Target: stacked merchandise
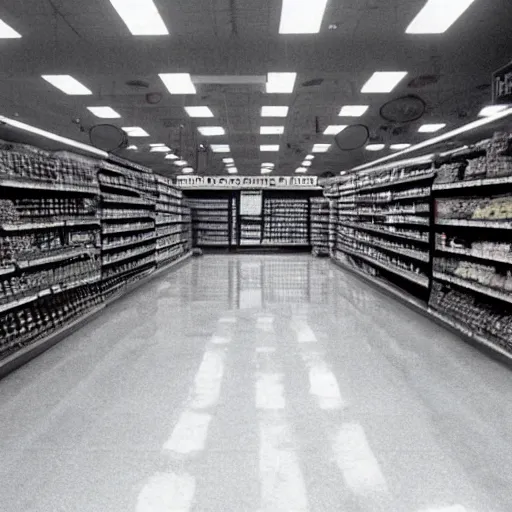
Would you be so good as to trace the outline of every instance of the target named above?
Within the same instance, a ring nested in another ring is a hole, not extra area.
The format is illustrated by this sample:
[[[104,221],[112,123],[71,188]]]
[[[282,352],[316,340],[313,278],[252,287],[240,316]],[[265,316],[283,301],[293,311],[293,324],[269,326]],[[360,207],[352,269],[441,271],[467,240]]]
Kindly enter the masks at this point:
[[[182,191],[175,187],[170,179],[159,176],[156,176],[158,197],[156,205],[156,231],[157,263],[160,265],[165,264],[178,259],[190,251],[191,233],[191,216],[190,209],[185,203]]]
[[[230,244],[230,198],[224,197],[214,198],[208,197],[207,199],[197,198],[188,198],[188,203],[192,212],[192,222],[195,245],[200,247],[203,246],[221,246],[228,247]]]
[[[137,280],[153,271],[156,263],[155,214],[156,180],[150,170],[130,163],[124,165],[106,161],[101,163],[99,178],[101,191],[102,251],[102,282],[104,296],[109,298],[113,293],[120,292],[130,282]]]
[[[265,197],[264,202],[264,217],[263,244],[281,246],[310,246],[309,217],[309,198]]]
[[[512,353],[512,137],[507,134],[498,133],[493,138],[453,158],[442,165],[433,188],[436,200],[434,279],[430,304],[431,311],[469,334],[480,337],[507,352]]]
[[[97,211],[99,188],[97,183],[95,162],[66,152],[50,153],[23,145],[1,143],[0,149],[0,361],[68,323],[80,315],[94,308],[101,300],[99,282],[101,277],[99,255],[100,231]]]
[[[237,211],[237,200],[235,196],[234,195],[231,199],[231,245],[236,247],[237,243],[237,222],[238,216]]]
[[[338,188],[337,209],[337,221],[335,258],[352,265],[373,277],[383,278],[426,300],[429,287],[430,267],[430,222],[431,210],[430,203],[431,185],[434,174],[429,164],[370,173],[348,179]]]
[[[240,222],[240,245],[252,246],[256,245],[260,245],[262,240],[262,218],[259,216],[242,216]]]
[[[311,243],[313,247],[313,252],[318,255],[329,255],[329,218],[330,216],[329,203],[328,199],[320,197],[316,198],[314,197],[310,199],[310,223]]]

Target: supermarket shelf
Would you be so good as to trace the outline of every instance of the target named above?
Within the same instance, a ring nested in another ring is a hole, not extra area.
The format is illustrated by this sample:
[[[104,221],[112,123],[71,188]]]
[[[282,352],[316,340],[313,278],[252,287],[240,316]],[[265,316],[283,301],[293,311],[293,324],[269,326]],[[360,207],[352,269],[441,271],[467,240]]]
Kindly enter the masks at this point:
[[[398,238],[420,243],[424,243],[426,244],[430,243],[428,239],[424,239],[398,233],[383,229],[375,228],[360,224],[356,224],[356,225],[348,223],[338,223],[339,225],[351,228],[352,229],[360,230],[369,232],[382,234],[392,236]]]
[[[123,196],[112,194],[102,194],[102,202],[109,204],[131,204],[152,207],[155,205],[152,203],[143,198]]]
[[[39,291],[36,293],[25,296],[11,301],[7,303],[0,304],[0,314],[14,308],[27,304],[47,295],[55,294],[85,285],[94,283],[100,281],[100,274],[96,274],[87,279],[80,279],[68,283],[64,283],[52,286]]]
[[[400,268],[391,266],[383,263],[369,256],[338,246],[338,249],[341,251],[359,258],[364,260],[374,265],[396,274],[403,278],[404,278],[421,286],[427,288],[429,287],[429,279]]]
[[[358,189],[357,193],[365,191],[383,188],[389,188],[404,184],[411,183],[419,181],[423,181],[434,178],[436,173],[433,172],[410,177],[399,180],[391,181],[387,181],[382,183],[366,186]]]
[[[60,192],[70,192],[91,195],[99,195],[100,191],[98,187],[91,187],[83,185],[71,184],[57,184],[54,182],[46,182],[20,178],[13,179],[0,177],[0,187],[9,188],[25,189],[42,190]]]
[[[69,259],[77,256],[86,255],[93,256],[99,254],[99,250],[95,249],[88,249],[84,247],[79,248],[75,248],[62,252],[52,255],[41,255],[33,259],[17,261],[16,264],[20,269],[26,269],[32,267],[38,266],[61,261]]]
[[[408,196],[391,198],[391,199],[382,200],[374,199],[376,200],[366,199],[362,199],[360,198],[355,202],[359,204],[386,204],[395,202],[412,200],[424,198],[428,198],[432,195],[429,193],[423,193],[419,194],[416,194]]]
[[[157,222],[155,224],[157,228],[163,226],[175,224],[189,223],[191,221],[187,220],[171,220],[173,221]]]
[[[434,271],[432,276],[436,279],[458,285],[464,288],[472,290],[496,299],[512,304],[512,293],[510,292],[496,290],[481,284],[464,279],[439,272]]]
[[[77,219],[75,220],[71,219],[55,221],[48,221],[28,223],[10,223],[0,224],[0,231],[23,231],[32,230],[49,229],[61,227],[68,227],[82,225],[100,225],[100,219],[95,217],[90,219]]]
[[[448,219],[436,219],[436,225],[455,226],[479,228],[502,229],[512,229],[512,221],[510,220],[495,221],[491,220],[470,220]]]
[[[105,251],[112,250],[124,247],[127,247],[135,245],[153,241],[155,240],[155,236],[150,236],[152,237],[148,237],[137,240],[133,240],[128,242],[124,242],[112,244],[104,245],[102,246],[102,250]]]
[[[492,261],[501,263],[512,264],[512,256],[509,258],[503,257],[503,258],[492,256],[488,253],[485,254],[481,253],[480,254],[470,250],[470,249],[455,248],[451,247],[436,247],[436,251],[443,253],[447,253],[460,255],[480,259],[491,262]]]
[[[150,252],[154,252],[156,248],[156,246],[145,248],[144,249],[134,253],[124,256],[120,258],[116,258],[115,260],[106,261],[102,261],[102,267],[106,267],[112,265],[114,265],[126,260],[139,257]]]
[[[141,192],[149,195],[151,192],[150,190],[146,191],[137,189],[137,188],[126,185],[120,184],[109,183],[102,181],[100,176],[100,188],[109,188],[119,190],[132,192],[137,194],[137,196],[141,196]]]
[[[14,265],[8,265],[10,266],[2,267],[0,269],[0,276],[3,276],[8,275],[14,272],[16,269]]]
[[[390,225],[398,224],[411,225],[415,225],[429,227],[430,225],[430,220],[428,219],[418,219],[412,220],[414,219],[406,220],[401,220],[395,219],[397,220],[385,220],[383,223],[387,225],[392,224]],[[423,222],[419,222],[419,220],[423,220]]]
[[[168,248],[188,242],[188,240],[184,239],[183,239],[167,244],[163,246],[158,246],[156,247],[157,251],[168,249]]]
[[[129,232],[138,231],[144,231],[148,230],[153,229],[153,225],[149,225],[145,227],[138,226],[140,227],[126,226],[123,228],[122,226],[114,230],[110,229],[110,228],[102,230],[102,235],[105,236],[114,236],[118,234]]]
[[[103,216],[101,221],[123,222],[127,220],[138,219],[149,219],[154,220],[154,215],[150,214],[155,212],[150,212],[148,211],[147,213],[133,214],[127,215],[129,216],[115,217],[108,217]]]
[[[155,266],[156,264],[156,260],[152,260],[154,261],[149,261],[141,263],[140,262],[133,266],[128,269],[117,271],[114,273],[110,274],[107,276],[103,276],[104,281],[112,278],[122,276],[120,275],[126,274],[132,272],[136,270],[140,270],[142,267],[149,266]]]
[[[512,176],[505,176],[507,177],[490,178],[475,180],[455,182],[450,183],[434,184],[432,188],[434,191],[441,190],[461,189],[487,186],[491,186],[508,184],[512,184]]]
[[[181,230],[173,232],[163,233],[159,234],[157,230],[156,238],[158,239],[166,236],[171,236],[180,234],[185,233],[186,233],[190,230],[186,229],[185,230]]]

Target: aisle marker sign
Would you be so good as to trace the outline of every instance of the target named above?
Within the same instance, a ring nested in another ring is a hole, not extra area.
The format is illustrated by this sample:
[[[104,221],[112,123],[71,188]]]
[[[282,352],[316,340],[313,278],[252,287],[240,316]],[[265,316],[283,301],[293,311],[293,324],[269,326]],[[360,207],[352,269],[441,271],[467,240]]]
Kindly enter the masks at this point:
[[[197,188],[201,189],[220,188],[249,188],[266,189],[293,188],[297,187],[309,188],[318,186],[318,176],[283,176],[265,177],[261,176],[253,177],[225,176],[177,176],[177,186],[183,188]]]

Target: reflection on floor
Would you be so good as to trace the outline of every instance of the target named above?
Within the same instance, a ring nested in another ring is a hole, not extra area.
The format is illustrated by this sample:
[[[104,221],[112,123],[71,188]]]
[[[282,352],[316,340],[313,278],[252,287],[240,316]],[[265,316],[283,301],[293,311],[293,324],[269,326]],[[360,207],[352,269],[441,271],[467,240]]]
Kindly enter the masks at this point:
[[[305,256],[204,256],[148,285],[109,308],[107,312],[67,340],[0,383],[0,471],[2,512],[156,512],[187,511],[244,512],[509,512],[512,481],[511,419],[512,381],[510,371],[461,342],[458,338],[325,261]]]

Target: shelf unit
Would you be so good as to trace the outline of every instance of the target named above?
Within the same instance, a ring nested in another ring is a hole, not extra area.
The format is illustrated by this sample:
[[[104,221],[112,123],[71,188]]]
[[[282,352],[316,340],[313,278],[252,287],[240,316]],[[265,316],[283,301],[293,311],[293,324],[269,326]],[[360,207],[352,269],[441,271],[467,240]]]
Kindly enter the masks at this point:
[[[154,176],[140,167],[136,169],[124,163],[115,163],[109,160],[101,162],[98,175],[101,192],[102,247],[101,251],[103,295],[107,297],[120,288],[119,277],[123,275],[123,281],[132,281],[145,275],[148,270],[154,269],[156,265],[155,210],[157,188]]]
[[[417,166],[409,166],[342,178],[338,180],[338,187],[331,186],[329,192],[331,203],[331,225],[330,232],[331,256],[344,263],[351,265],[375,278],[388,281],[426,302],[428,298],[431,270],[431,232],[432,208],[430,196],[433,179],[435,174],[430,163]]]
[[[512,356],[512,136],[505,134],[497,134],[484,146],[480,146],[478,151],[470,152],[442,163],[433,187],[436,211],[434,230],[435,234],[435,257],[433,263],[433,283],[429,306],[432,313],[453,324],[461,331],[476,337],[485,344]]]
[[[97,161],[66,152],[52,153],[21,144],[0,143],[0,362],[48,335],[57,329],[97,306],[101,301],[100,284],[100,227],[98,211],[99,188],[96,176]]]
[[[330,219],[329,200],[326,198],[318,197],[310,198],[310,230],[311,244],[313,248],[313,252],[318,255],[329,255],[329,227]]]

